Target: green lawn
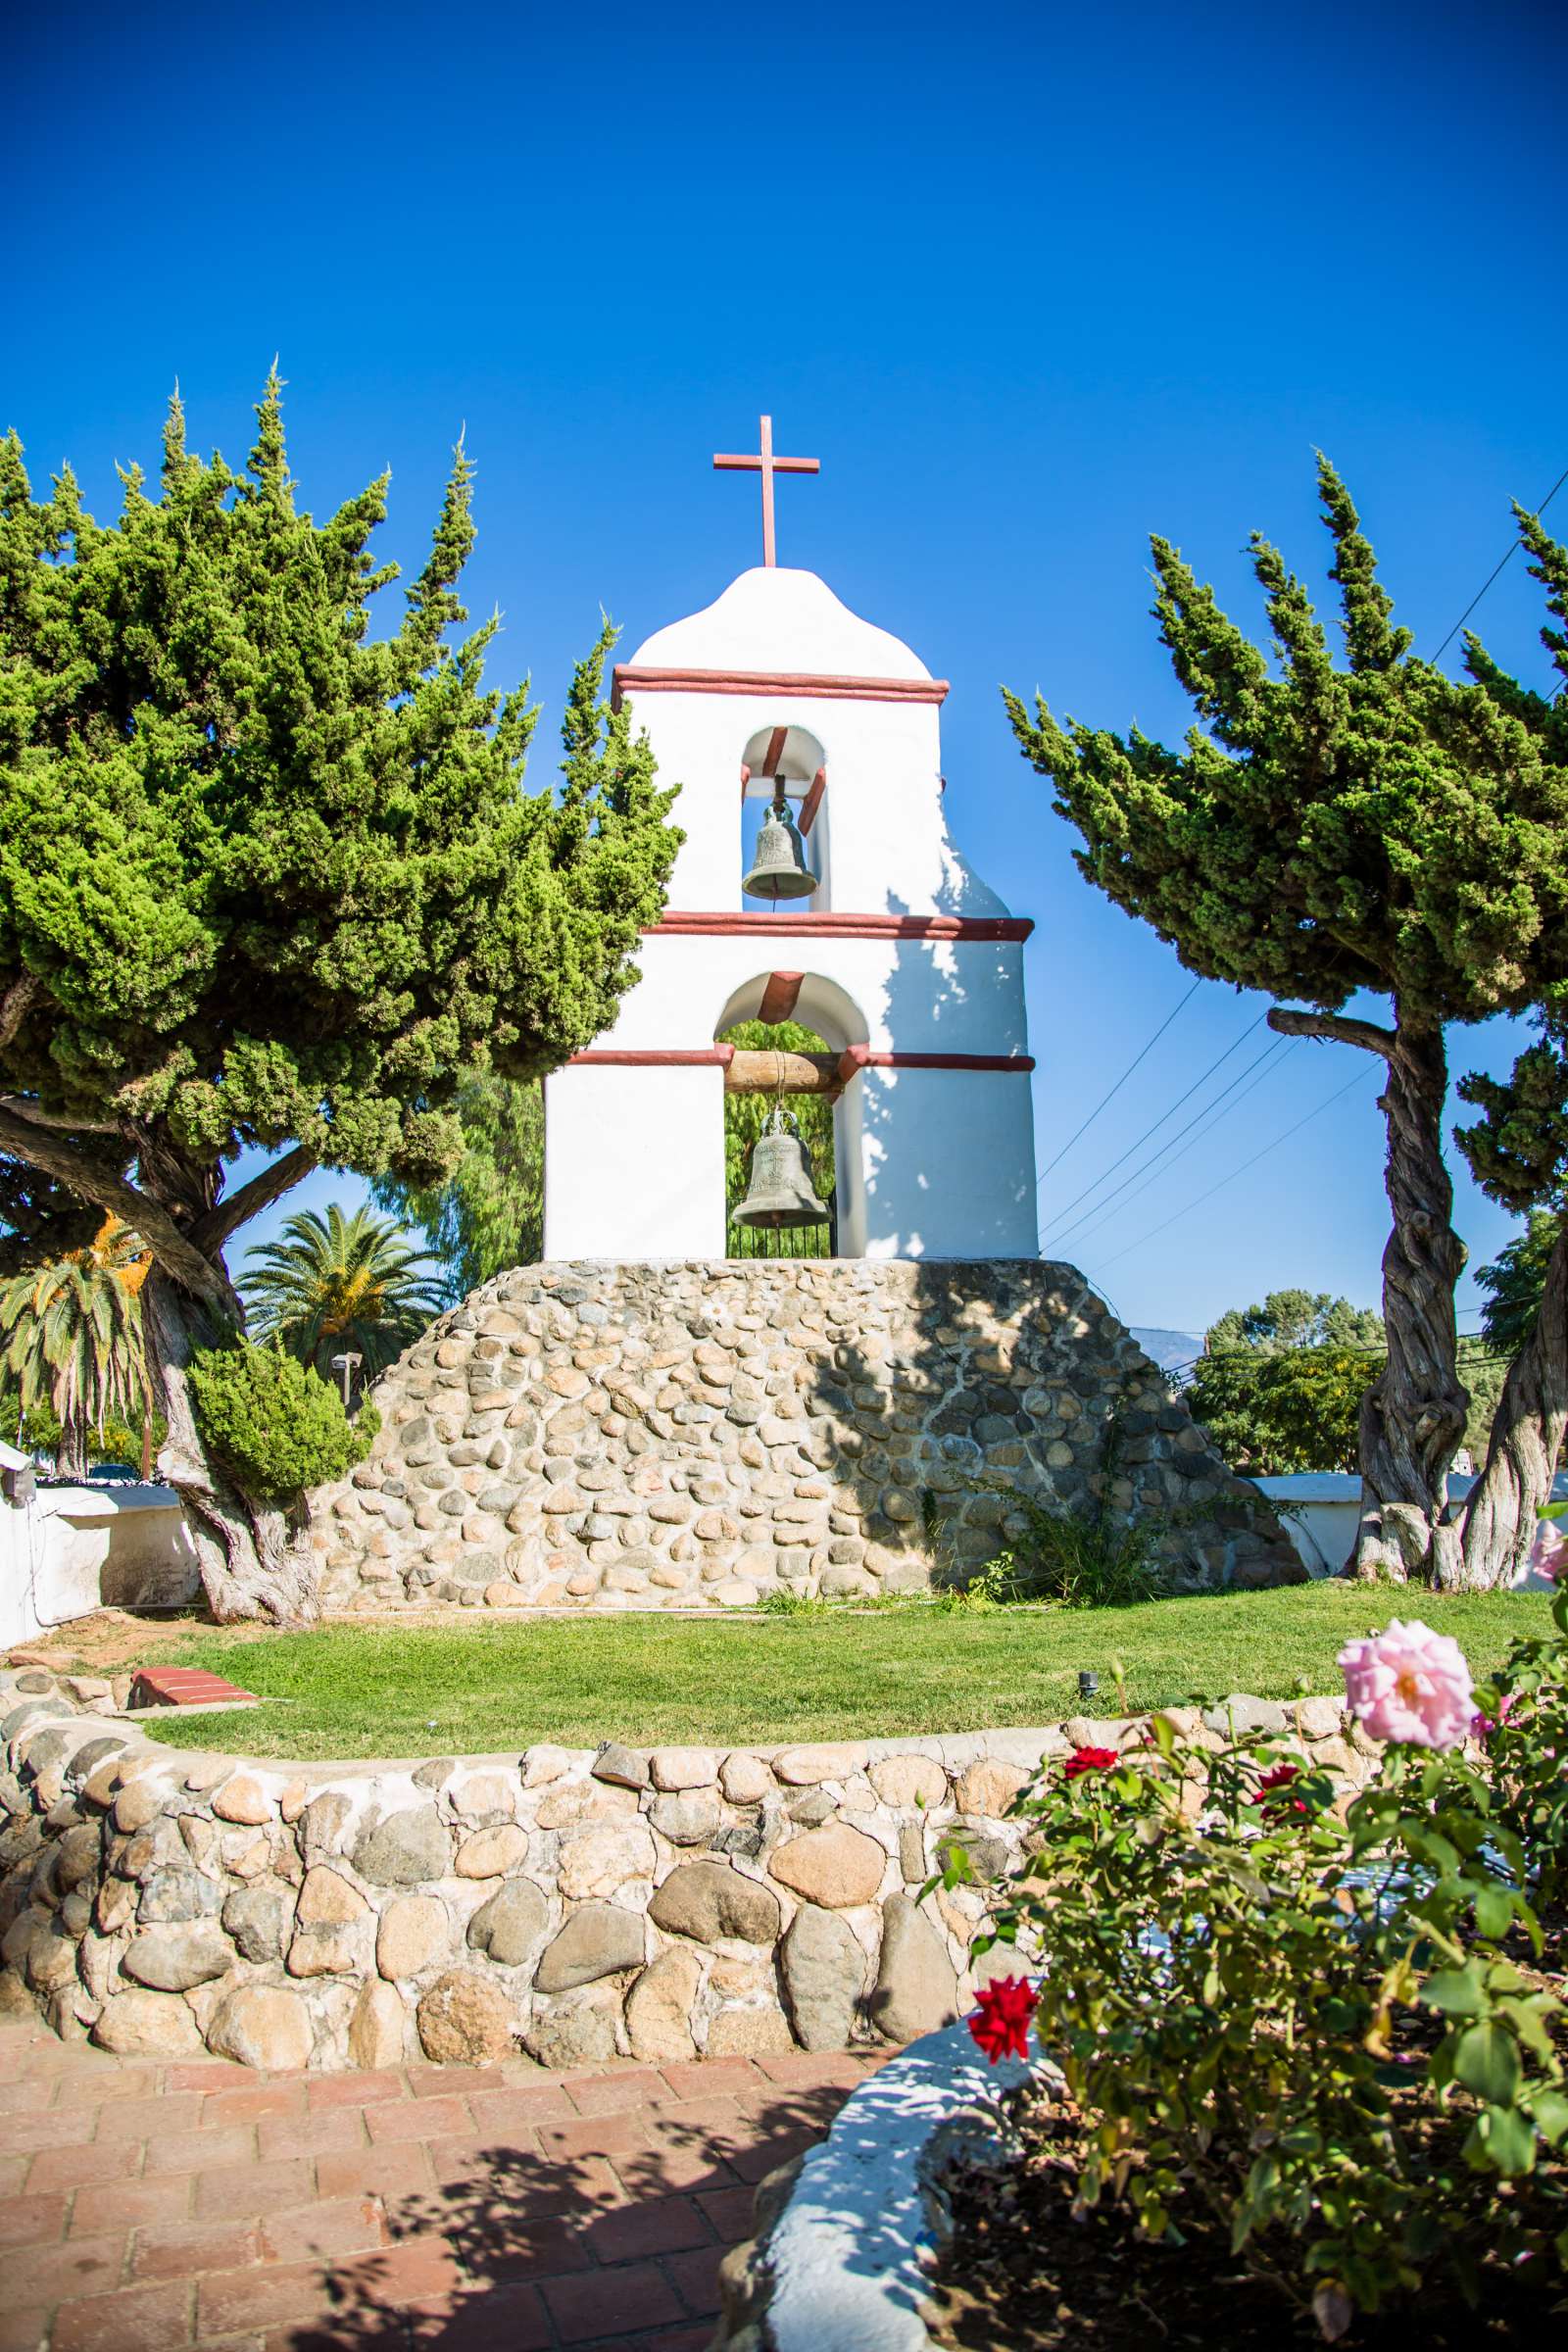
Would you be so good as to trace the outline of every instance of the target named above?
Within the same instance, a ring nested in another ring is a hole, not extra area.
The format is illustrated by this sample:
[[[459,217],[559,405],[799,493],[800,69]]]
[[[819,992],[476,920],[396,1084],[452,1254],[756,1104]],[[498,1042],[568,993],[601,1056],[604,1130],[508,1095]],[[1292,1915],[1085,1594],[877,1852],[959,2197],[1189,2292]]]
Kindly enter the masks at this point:
[[[1393,1594],[1332,1582],[1266,1592],[1166,1600],[1118,1610],[949,1615],[917,1610],[722,1622],[644,1615],[503,1623],[339,1625],[302,1636],[194,1629],[168,1640],[142,1661],[205,1665],[273,1702],[259,1709],[147,1722],[153,1736],[213,1750],[307,1760],[495,1751],[538,1741],[724,1744],[1036,1725],[1078,1711],[1077,1672],[1090,1667],[1102,1677],[1098,1712],[1114,1711],[1111,1660],[1123,1661],[1130,1706],[1140,1708],[1243,1690],[1272,1697],[1339,1689],[1335,1657],[1344,1641],[1403,1613],[1456,1636],[1478,1676],[1499,1664],[1513,1637],[1544,1630],[1545,1596]]]

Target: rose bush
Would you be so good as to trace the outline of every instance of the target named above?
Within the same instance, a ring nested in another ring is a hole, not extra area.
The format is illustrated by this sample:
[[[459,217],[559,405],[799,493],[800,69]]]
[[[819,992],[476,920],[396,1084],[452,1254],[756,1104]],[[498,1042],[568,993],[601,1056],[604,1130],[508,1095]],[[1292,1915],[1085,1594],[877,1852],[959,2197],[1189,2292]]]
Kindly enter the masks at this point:
[[[1544,1939],[1530,1897],[1534,1847],[1519,1822],[1544,1801],[1539,1789],[1510,1789],[1495,1755],[1516,1735],[1512,1710],[1486,1749],[1467,1740],[1476,1708],[1501,1695],[1475,1691],[1458,1646],[1424,1626],[1395,1624],[1343,1653],[1349,1701],[1367,1727],[1398,1727],[1370,1784],[1353,1798],[1285,1740],[1187,1738],[1164,1716],[1134,1750],[1084,1749],[1046,1767],[1013,1807],[1028,1825],[1025,1860],[975,1950],[1009,1946],[1022,1965],[982,1992],[970,2031],[991,2057],[1021,2051],[1031,2028],[1062,2072],[1082,2120],[1079,2200],[1124,2199],[1146,2232],[1177,2231],[1197,2207],[1222,2220],[1237,2253],[1337,2337],[1354,2316],[1413,2292],[1445,2263],[1472,2292],[1487,2263],[1538,2262],[1557,2282],[1568,2260],[1568,2114],[1562,2006],[1539,1963]]]
[[[1500,1675],[1477,1690],[1478,1725],[1494,1782],[1499,1814],[1530,1855],[1534,1905],[1554,1936],[1559,1967],[1568,1912],[1568,1544],[1555,1524],[1543,1525],[1530,1556],[1530,1566],[1558,1585],[1551,1606],[1553,1634],[1515,1644]],[[1550,1523],[1568,1506],[1554,1505],[1546,1515]]]

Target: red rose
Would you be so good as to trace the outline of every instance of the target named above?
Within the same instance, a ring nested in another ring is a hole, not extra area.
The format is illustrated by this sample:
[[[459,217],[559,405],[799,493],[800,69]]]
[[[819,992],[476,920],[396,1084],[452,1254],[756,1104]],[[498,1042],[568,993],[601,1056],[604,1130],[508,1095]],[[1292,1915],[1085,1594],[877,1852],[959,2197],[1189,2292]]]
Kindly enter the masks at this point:
[[[1299,1767],[1290,1763],[1282,1763],[1263,1775],[1259,1781],[1254,1800],[1258,1802],[1267,1818],[1282,1819],[1293,1811],[1306,1815],[1310,1809],[1300,1796],[1286,1796],[1282,1794],[1299,1778]]]
[[[1075,1748],[1062,1767],[1064,1778],[1071,1781],[1087,1773],[1114,1768],[1119,1761],[1118,1752],[1109,1748],[1094,1746],[1082,1746]]]
[[[1021,1976],[993,1980],[977,1994],[977,2007],[967,2020],[972,2038],[993,2065],[1008,2055],[1024,2060],[1028,2055],[1028,2032],[1035,2013],[1036,1996],[1027,1980]]]

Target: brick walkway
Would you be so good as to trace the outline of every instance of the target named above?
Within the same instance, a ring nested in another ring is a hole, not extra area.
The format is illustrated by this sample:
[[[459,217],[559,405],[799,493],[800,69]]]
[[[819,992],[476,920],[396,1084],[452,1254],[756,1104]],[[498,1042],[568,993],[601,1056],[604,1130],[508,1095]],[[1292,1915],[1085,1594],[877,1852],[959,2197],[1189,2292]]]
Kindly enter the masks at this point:
[[[711,2337],[717,2265],[726,2245],[749,2232],[752,2183],[820,2135],[867,2062],[850,2056],[710,2060],[652,2069],[627,2062],[552,2077],[521,2060],[493,2071],[412,2066],[382,2073],[267,2077],[227,2063],[118,2060],[24,2024],[0,2029],[0,2352],[532,2352],[581,2346],[627,2352],[703,2352]]]

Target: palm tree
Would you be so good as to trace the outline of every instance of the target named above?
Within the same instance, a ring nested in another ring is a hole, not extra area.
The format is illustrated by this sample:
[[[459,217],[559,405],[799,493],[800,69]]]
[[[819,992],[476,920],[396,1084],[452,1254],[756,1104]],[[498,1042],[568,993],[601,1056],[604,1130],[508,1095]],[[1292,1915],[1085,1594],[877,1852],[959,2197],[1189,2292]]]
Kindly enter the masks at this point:
[[[274,1342],[330,1380],[334,1355],[359,1355],[355,1386],[368,1385],[403,1351],[446,1303],[440,1281],[422,1271],[434,1262],[408,1238],[407,1229],[361,1206],[349,1217],[333,1202],[324,1214],[306,1210],[289,1218],[278,1241],[249,1250],[243,1290],[255,1339]]]
[[[149,1408],[139,1294],[150,1260],[139,1237],[110,1215],[90,1246],[13,1277],[0,1291],[0,1342],[4,1342],[3,1365],[16,1381],[22,1415],[47,1403],[62,1429],[56,1463],[62,1475],[77,1479],[86,1475],[88,1429],[139,1406],[146,1427]]]

